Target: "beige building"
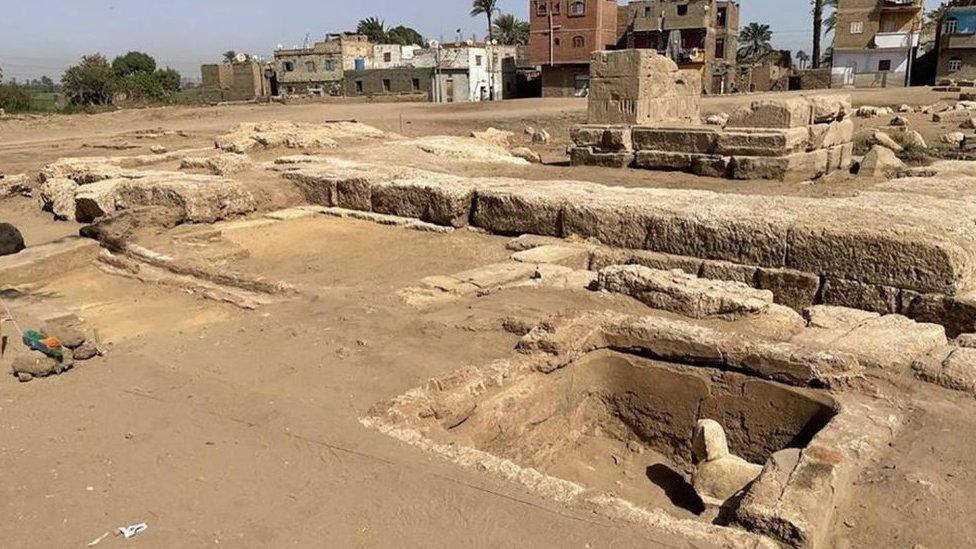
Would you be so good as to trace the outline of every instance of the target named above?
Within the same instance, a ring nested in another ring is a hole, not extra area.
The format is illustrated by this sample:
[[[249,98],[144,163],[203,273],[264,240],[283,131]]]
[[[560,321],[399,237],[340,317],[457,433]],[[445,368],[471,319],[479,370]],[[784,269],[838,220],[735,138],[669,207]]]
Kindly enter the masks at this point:
[[[638,0],[618,7],[618,48],[651,49],[674,60],[681,69],[692,69],[701,71],[704,91],[711,93],[722,93],[729,90],[735,78],[735,67],[737,58],[739,22],[739,2],[727,0],[689,0],[685,2],[675,2],[671,0]]]
[[[917,52],[923,20],[924,6],[922,0],[839,0],[838,4],[833,56],[832,79],[835,86],[871,87],[904,86],[908,83]]]
[[[209,102],[232,101],[243,101],[276,95],[278,90],[273,68],[269,65],[251,60],[244,62],[202,65],[201,69],[202,77],[202,93],[204,100]]]
[[[937,32],[938,62],[936,77],[937,82],[970,80],[976,80],[976,6],[971,2],[958,2],[958,6],[950,8],[943,17]]]
[[[325,40],[307,48],[278,49],[274,55],[277,75],[282,92],[286,94],[303,93],[340,94],[344,71],[363,70],[370,68],[370,61],[373,55],[373,46],[365,36],[349,33],[326,35]]]

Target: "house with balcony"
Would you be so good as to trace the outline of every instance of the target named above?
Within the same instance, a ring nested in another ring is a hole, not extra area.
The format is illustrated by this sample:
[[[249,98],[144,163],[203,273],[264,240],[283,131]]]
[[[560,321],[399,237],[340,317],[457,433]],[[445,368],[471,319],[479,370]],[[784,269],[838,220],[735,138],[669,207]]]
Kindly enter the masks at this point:
[[[365,36],[352,33],[328,34],[324,40],[309,47],[279,48],[274,52],[275,68],[281,91],[286,94],[302,94],[337,95],[341,94],[344,71],[371,68],[374,47]]]
[[[706,93],[722,93],[729,90],[731,81],[735,79],[735,69],[738,46],[739,18],[739,3],[731,0],[693,0],[677,3],[672,0],[637,0],[618,7],[618,48],[653,49],[671,58],[683,69],[701,70],[703,86]]]
[[[968,81],[976,80],[976,6],[956,6],[948,9],[943,16],[937,32],[938,62],[936,74],[937,82]]]
[[[862,87],[898,87],[908,85],[918,49],[923,20],[924,5],[922,0],[838,0],[831,78],[833,86]]]

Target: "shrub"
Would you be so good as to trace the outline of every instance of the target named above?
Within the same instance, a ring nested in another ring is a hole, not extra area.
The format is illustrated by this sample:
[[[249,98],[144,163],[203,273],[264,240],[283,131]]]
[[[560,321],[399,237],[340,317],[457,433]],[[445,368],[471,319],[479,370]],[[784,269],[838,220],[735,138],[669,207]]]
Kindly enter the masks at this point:
[[[32,99],[30,93],[21,85],[14,83],[0,83],[0,108],[10,113],[24,112],[30,110],[32,105]]]

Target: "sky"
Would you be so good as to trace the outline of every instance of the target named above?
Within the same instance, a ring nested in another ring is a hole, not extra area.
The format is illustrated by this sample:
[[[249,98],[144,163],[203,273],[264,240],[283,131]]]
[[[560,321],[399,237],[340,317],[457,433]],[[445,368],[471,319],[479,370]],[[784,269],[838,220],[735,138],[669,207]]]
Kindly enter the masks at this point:
[[[403,25],[414,27],[429,39],[453,39],[458,28],[467,39],[474,33],[484,36],[486,24],[483,17],[471,19],[469,0],[94,0],[0,0],[0,62],[5,78],[30,79],[46,75],[58,79],[63,71],[86,53],[101,52],[110,58],[133,49],[153,54],[160,66],[171,66],[188,77],[199,78],[200,64],[219,61],[223,51],[232,50],[270,57],[276,45],[294,46],[302,44],[307,34],[311,41],[320,40],[325,33],[354,29],[358,20],[376,15],[390,26]],[[770,24],[774,33],[773,45],[780,49],[811,50],[809,0],[741,0],[743,24],[754,21]],[[527,19],[529,0],[499,0],[500,10]],[[925,0],[930,8],[939,0]]]

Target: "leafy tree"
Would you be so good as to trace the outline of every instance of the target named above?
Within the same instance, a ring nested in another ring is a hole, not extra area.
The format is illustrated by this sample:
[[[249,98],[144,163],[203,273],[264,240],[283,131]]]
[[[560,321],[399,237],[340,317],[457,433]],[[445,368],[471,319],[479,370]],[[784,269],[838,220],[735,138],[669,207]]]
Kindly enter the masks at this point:
[[[514,14],[502,14],[496,19],[493,30],[494,36],[501,44],[510,45],[523,45],[528,43],[529,35],[529,23],[518,19]]]
[[[378,43],[382,44],[387,42],[387,33],[385,23],[375,16],[360,21],[357,26],[357,33],[366,36],[370,42]]]
[[[122,85],[124,89],[132,99],[153,100],[160,99],[165,95],[165,91],[162,86],[153,73],[139,71],[130,74],[124,78]]]
[[[419,32],[412,28],[401,25],[389,30],[386,34],[386,39],[388,43],[402,45],[414,45],[423,46],[426,42],[424,38]]]
[[[120,79],[137,72],[142,72],[152,74],[156,69],[156,62],[154,58],[147,54],[142,52],[130,51],[124,55],[117,57],[113,60],[112,67],[115,73]]]
[[[159,69],[154,73],[154,77],[160,85],[165,93],[170,94],[179,92],[181,89],[181,81],[182,79],[180,73],[174,69],[168,67],[164,69]]]
[[[476,17],[482,15],[486,15],[488,24],[488,41],[494,40],[493,16],[499,11],[497,5],[497,0],[473,0],[472,5],[472,9],[470,13],[471,17]]]
[[[750,62],[755,60],[762,55],[772,50],[771,46],[772,32],[769,25],[752,22],[741,29],[739,39],[740,43],[740,47],[738,51],[738,56],[740,60]]]
[[[8,83],[0,83],[0,108],[10,113],[22,112],[30,110],[32,103],[32,99],[31,95],[26,88],[14,82]]]
[[[118,80],[115,73],[105,57],[100,54],[85,55],[79,64],[68,69],[62,77],[62,87],[68,101],[75,105],[90,106],[110,104],[115,93],[118,89]]]
[[[237,55],[237,52],[233,50],[229,50],[223,53],[223,59],[225,63],[230,64],[234,63]]]
[[[810,58],[809,54],[802,50],[796,52],[795,56],[798,62],[800,69],[805,69]]]

